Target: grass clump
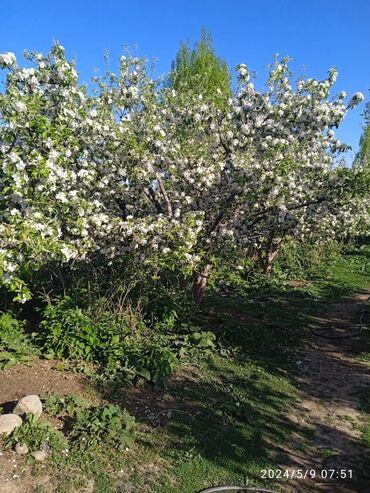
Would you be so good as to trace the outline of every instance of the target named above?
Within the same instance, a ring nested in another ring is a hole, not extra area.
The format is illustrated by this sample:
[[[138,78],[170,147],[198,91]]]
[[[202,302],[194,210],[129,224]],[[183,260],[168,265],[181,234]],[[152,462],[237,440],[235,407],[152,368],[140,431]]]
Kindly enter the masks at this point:
[[[135,419],[125,410],[116,405],[110,404],[101,407],[93,407],[76,413],[75,419],[69,437],[77,447],[82,448],[95,446],[103,441],[112,447],[120,450],[133,445],[135,438]]]
[[[79,410],[86,409],[89,405],[88,401],[83,397],[79,395],[70,395],[62,396],[52,392],[49,392],[43,401],[43,406],[46,413],[52,416],[62,417],[66,416],[70,417],[75,415]]]
[[[24,333],[25,322],[17,319],[10,313],[0,313],[0,369],[7,369],[18,363],[29,361],[37,355],[37,350],[31,343],[30,338]]]
[[[49,453],[62,453],[60,452],[69,446],[67,440],[61,431],[55,430],[50,423],[33,414],[29,414],[21,426],[15,429],[6,442],[6,447],[14,447],[17,443],[26,444],[30,452],[39,450],[43,450]]]
[[[364,427],[363,432],[363,437],[362,437],[364,445],[369,448],[370,448],[370,423],[369,423]]]

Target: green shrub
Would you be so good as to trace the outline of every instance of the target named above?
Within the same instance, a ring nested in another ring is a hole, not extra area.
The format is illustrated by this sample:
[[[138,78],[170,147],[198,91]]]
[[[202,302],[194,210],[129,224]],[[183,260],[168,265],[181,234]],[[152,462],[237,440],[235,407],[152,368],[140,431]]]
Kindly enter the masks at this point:
[[[340,256],[343,245],[335,241],[323,243],[317,242],[308,242],[300,243],[293,241],[288,241],[283,247],[274,265],[274,272],[275,276],[286,278],[301,278],[305,279],[317,274],[326,274],[328,269]]]
[[[69,446],[66,437],[59,431],[55,430],[51,424],[37,416],[32,414],[29,414],[21,426],[15,429],[6,442],[6,447],[12,447],[19,443],[27,445],[30,451],[44,450],[49,453],[60,452]]]
[[[207,355],[214,351],[216,346],[215,342],[216,336],[211,332],[194,330],[194,328],[182,324],[179,330],[183,332],[189,330],[193,332],[183,334],[163,335],[158,334],[149,339],[145,338],[132,344],[128,340],[126,345],[124,361],[124,368],[130,372],[133,376],[139,376],[144,378],[157,384],[163,383],[176,369],[179,365],[181,360]]]
[[[130,313],[117,315],[109,313],[101,313],[96,323],[96,330],[99,342],[98,351],[96,355],[96,359],[104,368],[106,374],[114,374],[122,369],[125,365],[125,360],[132,347],[139,345],[147,329],[144,323],[139,319],[135,317]]]
[[[0,368],[5,369],[10,367],[19,362],[23,362],[31,360],[37,353],[36,349],[32,345],[29,339],[24,332],[25,322],[17,320],[11,313],[2,313],[0,316]]]
[[[66,416],[72,417],[79,411],[88,407],[89,403],[82,396],[76,395],[69,395],[63,396],[56,394],[50,391],[43,400],[43,405],[45,412],[50,415],[59,417]]]
[[[152,341],[144,339],[140,343],[133,345],[127,345],[124,360],[124,367],[133,377],[138,376],[157,384],[161,383],[171,375],[178,365],[179,361],[174,352],[169,348],[163,346],[160,340],[156,339]]]
[[[43,319],[40,324],[40,331],[37,338],[47,356],[61,358],[68,358],[98,363],[101,367],[103,375],[112,379],[119,373],[124,374],[129,378],[142,377],[157,383],[170,375],[177,364],[177,360],[174,354],[168,349],[159,345],[152,340],[152,332],[147,330],[144,323],[130,313],[125,314],[99,313],[94,320],[79,308],[73,305],[70,298],[65,297],[46,307],[43,314]]]
[[[93,361],[98,347],[98,340],[95,328],[88,316],[84,314],[80,308],[72,306],[69,296],[59,300],[54,304],[49,304],[45,309],[43,313],[43,319],[40,323],[40,331],[38,335],[38,339],[41,343],[44,351],[49,357],[81,359],[89,361]]]
[[[123,410],[118,406],[112,404],[101,407],[92,407],[83,411],[77,411],[71,432],[69,436],[77,448],[82,448],[95,445],[103,441],[109,442],[114,447],[121,450],[126,447],[132,446],[135,439],[135,419],[125,410]]]
[[[168,341],[168,344],[176,353],[180,359],[197,357],[199,354],[203,357],[213,352],[216,348],[216,337],[213,332],[196,330],[189,334],[172,336]],[[181,328],[189,330],[189,327],[183,324]]]

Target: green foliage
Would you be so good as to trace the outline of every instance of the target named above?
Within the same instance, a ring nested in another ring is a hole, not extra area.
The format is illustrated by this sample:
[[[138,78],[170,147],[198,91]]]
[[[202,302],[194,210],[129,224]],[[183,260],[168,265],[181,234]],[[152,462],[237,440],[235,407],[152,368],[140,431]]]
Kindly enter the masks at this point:
[[[337,449],[332,448],[328,447],[323,447],[325,448],[320,448],[318,451],[319,455],[325,459],[327,459],[333,457],[334,457],[340,454],[340,451]]]
[[[78,395],[71,395],[61,396],[52,392],[49,392],[44,400],[43,405],[45,412],[53,416],[66,416],[70,417],[75,415],[79,411],[88,407],[89,403],[82,396]]]
[[[201,331],[197,330],[189,334],[181,335],[176,335],[169,339],[168,343],[178,355],[180,359],[191,359],[201,354],[202,356],[209,355],[216,349],[216,337],[214,333],[209,331]],[[182,326],[182,330],[189,328],[183,324]]]
[[[55,430],[51,424],[37,416],[32,414],[29,414],[21,426],[15,429],[6,442],[6,447],[12,447],[19,443],[27,445],[30,451],[43,450],[49,453],[56,452],[60,452],[67,447],[68,444],[66,439],[60,431]]]
[[[366,425],[363,430],[363,442],[366,447],[370,448],[370,423]]]
[[[358,153],[357,154],[355,159],[355,163],[360,162],[366,162],[370,165],[370,123],[368,123],[366,127],[365,127],[362,135],[361,136],[359,144],[360,148]],[[369,116],[369,110],[368,108],[367,113]]]
[[[43,316],[43,320],[39,323],[40,331],[38,335],[38,340],[42,342],[43,350],[51,357],[63,358],[84,359],[91,362],[94,358],[94,351],[96,350],[98,343],[97,335],[94,326],[88,316],[84,314],[80,308],[71,306],[71,300],[68,296],[52,304],[48,305],[44,311]]]
[[[203,29],[201,33],[201,39],[192,50],[188,43],[182,43],[173,63],[170,77],[171,83],[175,90],[182,92],[188,92],[196,94],[202,94],[205,101],[212,100],[218,106],[222,108],[231,94],[231,77],[226,62],[219,58],[215,53],[211,36]]]
[[[141,377],[159,384],[171,374],[178,364],[177,358],[173,352],[154,339],[152,332],[148,330],[143,322],[130,315],[122,313],[119,315],[103,312],[94,320],[80,308],[73,305],[69,296],[47,306],[44,312],[44,317],[40,324],[41,331],[38,335],[38,340],[49,357],[69,358],[97,363],[101,366],[105,378],[115,379],[119,374],[130,378]]]
[[[92,407],[86,410],[77,412],[70,436],[76,446],[83,448],[89,446],[95,445],[103,441],[109,442],[111,446],[120,450],[133,445],[135,438],[135,420],[128,412],[115,405],[107,405],[103,407]]]
[[[274,266],[274,275],[282,278],[286,278],[290,279],[299,278],[307,279],[319,273],[326,274],[334,262],[339,259],[343,245],[334,241],[321,244],[317,242],[307,242],[301,243],[290,241],[284,245],[281,253]]]
[[[174,352],[170,349],[162,345],[160,340],[154,339],[153,341],[147,340],[143,340],[137,344],[127,345],[124,360],[125,369],[130,374],[132,378],[138,376],[155,383],[160,384],[171,375],[178,366],[179,362]]]
[[[12,314],[7,312],[0,315],[0,368],[5,369],[9,368],[17,363],[31,360],[37,353],[36,349],[31,344],[29,339],[24,332],[25,322],[17,320]]]
[[[170,335],[157,335],[150,340],[145,339],[140,344],[128,346],[126,352],[126,356],[125,360],[126,366],[133,376],[139,376],[144,378],[157,384],[162,384],[175,370],[179,365],[181,360],[189,360],[199,357],[197,356],[205,357],[215,350],[215,336],[212,332],[202,331],[195,331],[191,328],[193,332],[189,334],[183,334],[179,333]],[[182,324],[179,332],[189,331],[189,326]]]

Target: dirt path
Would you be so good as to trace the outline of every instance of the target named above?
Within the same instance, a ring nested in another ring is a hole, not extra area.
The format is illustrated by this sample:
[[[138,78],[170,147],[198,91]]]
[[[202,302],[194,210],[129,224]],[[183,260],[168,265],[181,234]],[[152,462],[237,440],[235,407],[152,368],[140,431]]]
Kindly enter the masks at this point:
[[[291,472],[299,470],[313,470],[317,473],[315,479],[291,479],[284,485],[289,485],[286,490],[298,493],[370,493],[370,467],[369,450],[362,446],[361,440],[365,417],[360,411],[359,393],[362,388],[370,389],[370,367],[354,358],[356,348],[361,342],[363,335],[358,338],[332,340],[314,336],[311,343],[304,353],[300,361],[301,373],[298,379],[299,391],[299,400],[293,413],[287,417],[301,428],[309,428],[312,432],[312,437],[309,441],[309,447],[303,447],[303,451],[298,452],[302,439],[297,435],[292,437],[285,450],[289,466],[281,466]],[[343,324],[358,323],[362,305],[369,298],[370,290],[360,294],[348,302],[342,302],[332,305],[324,318],[315,321],[315,327],[337,326]],[[346,479],[338,479],[341,470],[345,470]],[[335,476],[331,479],[322,479],[326,472]]]

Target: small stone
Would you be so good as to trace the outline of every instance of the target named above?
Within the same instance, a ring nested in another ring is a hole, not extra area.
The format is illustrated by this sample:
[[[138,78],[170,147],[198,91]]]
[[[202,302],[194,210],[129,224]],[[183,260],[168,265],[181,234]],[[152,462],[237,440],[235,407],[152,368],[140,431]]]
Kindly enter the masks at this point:
[[[9,435],[11,433],[18,427],[22,425],[22,420],[19,415],[13,414],[3,414],[5,415],[0,415],[0,435],[3,434]]]
[[[42,450],[38,450],[40,451],[35,451],[31,453],[32,457],[37,461],[44,461],[48,456],[47,452],[46,452]]]
[[[26,444],[18,443],[17,443],[15,447],[15,452],[19,455],[25,455],[27,454],[29,449],[28,448]]]
[[[19,401],[15,407],[13,413],[21,416],[24,415],[33,414],[38,415],[42,414],[42,403],[40,399],[37,395],[28,395],[19,400]]]

